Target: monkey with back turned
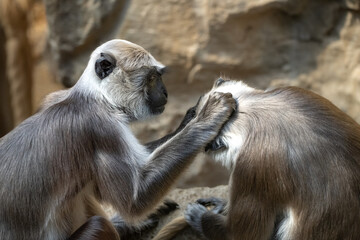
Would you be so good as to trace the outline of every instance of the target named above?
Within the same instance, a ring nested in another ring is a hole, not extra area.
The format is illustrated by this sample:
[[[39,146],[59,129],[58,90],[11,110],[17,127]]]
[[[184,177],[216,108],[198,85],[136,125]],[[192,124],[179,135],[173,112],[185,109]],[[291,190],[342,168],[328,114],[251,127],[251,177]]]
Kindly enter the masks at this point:
[[[142,47],[124,40],[113,40],[103,44],[92,53],[86,69],[75,86],[68,90],[59,91],[47,97],[41,109],[0,140],[0,239],[19,240],[25,239],[38,240],[120,239],[120,235],[128,232],[128,223],[135,222],[150,214],[159,203],[177,178],[191,162],[196,153],[214,138],[235,107],[235,101],[230,94],[214,93],[196,115],[190,110],[179,128],[172,134],[145,146],[140,144],[131,131],[128,124],[134,121],[162,113],[167,102],[167,92],[162,80],[164,66]],[[100,203],[110,204],[120,214],[109,220],[101,207]]]
[[[285,87],[264,91],[252,88],[240,81],[226,80],[220,78],[215,82],[212,90],[202,97],[198,105],[199,110],[213,92],[231,93],[237,101],[237,109],[215,140],[206,146],[207,152],[215,160],[232,170],[229,185],[230,196],[226,208],[223,200],[214,198],[200,199],[195,203],[189,204],[185,212],[186,222],[206,239],[217,239],[266,240],[270,239],[287,240],[354,240],[360,238],[360,125],[323,97],[309,91],[295,87]],[[164,240],[176,234],[184,225],[185,219],[178,219],[164,227],[155,239]],[[211,211],[206,208],[211,205],[215,206]]]

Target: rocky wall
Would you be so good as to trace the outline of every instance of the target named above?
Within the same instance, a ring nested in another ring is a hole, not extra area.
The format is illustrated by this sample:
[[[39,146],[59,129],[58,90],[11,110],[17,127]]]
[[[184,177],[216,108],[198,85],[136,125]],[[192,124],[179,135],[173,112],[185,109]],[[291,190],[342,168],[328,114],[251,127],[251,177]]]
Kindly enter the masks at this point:
[[[170,0],[134,0],[130,1],[118,0],[101,1],[89,0],[78,1],[62,0],[45,0],[49,30],[49,41],[58,71],[58,78],[64,85],[69,86],[75,83],[85,66],[91,52],[98,44],[113,38],[122,38],[136,43],[146,48],[158,59],[169,67],[169,72],[165,77],[165,83],[169,91],[169,103],[165,112],[161,116],[146,122],[134,124],[133,129],[144,142],[163,136],[176,127],[185,111],[196,103],[199,96],[210,88],[214,80],[219,76],[240,79],[255,87],[265,88],[283,85],[296,85],[313,90],[328,98],[360,122],[360,64],[360,4],[358,0]],[[183,187],[192,186],[213,186],[227,183],[228,172],[200,155],[197,160],[178,185]],[[210,173],[217,170],[216,177]]]

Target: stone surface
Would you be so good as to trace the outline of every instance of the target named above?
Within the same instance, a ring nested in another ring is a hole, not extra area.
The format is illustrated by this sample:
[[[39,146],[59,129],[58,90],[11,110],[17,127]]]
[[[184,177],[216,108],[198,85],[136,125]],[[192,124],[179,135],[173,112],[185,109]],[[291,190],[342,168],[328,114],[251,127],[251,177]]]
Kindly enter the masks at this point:
[[[166,80],[171,95],[175,97],[185,94],[192,101],[186,101],[185,105],[195,102],[196,97],[210,87],[214,79],[220,75],[243,80],[256,87],[264,88],[281,84],[297,85],[315,90],[329,98],[359,121],[359,98],[356,93],[359,82],[357,62],[359,55],[358,47],[359,27],[359,0],[312,0],[228,0],[224,1],[206,0],[176,0],[166,1],[156,0],[108,1],[102,2],[91,0],[77,1],[45,0],[50,31],[50,42],[58,64],[60,77],[65,84],[74,83],[82,71],[90,53],[96,45],[114,37],[127,39],[143,46],[171,68]]]
[[[45,2],[48,25],[50,30],[49,35],[49,42],[54,59],[58,67],[58,79],[66,86],[71,86],[78,78],[87,62],[89,56],[93,49],[95,48],[105,39],[114,37],[114,33],[121,23],[125,11],[129,1],[125,0],[109,0],[105,1],[89,0],[79,0],[75,1],[71,0],[46,0]]]

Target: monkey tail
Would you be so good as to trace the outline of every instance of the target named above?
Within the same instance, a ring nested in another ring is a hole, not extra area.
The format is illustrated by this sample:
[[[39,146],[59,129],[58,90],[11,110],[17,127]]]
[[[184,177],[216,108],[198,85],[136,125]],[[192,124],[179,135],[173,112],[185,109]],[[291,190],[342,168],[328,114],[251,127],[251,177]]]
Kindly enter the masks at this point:
[[[153,239],[154,240],[168,240],[172,239],[182,230],[188,226],[188,225],[184,217],[185,216],[183,216],[175,218],[163,227],[157,234]]]

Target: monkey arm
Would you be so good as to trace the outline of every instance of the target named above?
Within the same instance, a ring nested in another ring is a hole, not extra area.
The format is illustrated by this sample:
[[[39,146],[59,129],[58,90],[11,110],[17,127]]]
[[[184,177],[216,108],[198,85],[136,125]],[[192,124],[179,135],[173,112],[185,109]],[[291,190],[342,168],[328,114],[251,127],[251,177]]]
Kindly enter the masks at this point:
[[[204,136],[203,131],[206,132],[211,131],[210,129],[206,130],[200,130],[196,123],[194,124],[190,124],[172,138],[156,149],[154,151],[150,156],[150,158],[140,171],[139,186],[136,196],[132,205],[133,211],[140,215],[143,210],[144,206],[152,206],[161,200],[162,196],[166,194],[174,182],[191,162],[194,157],[211,138],[208,139],[209,136]]]
[[[121,142],[113,143],[115,146],[107,146],[110,150],[104,149],[98,154],[97,167],[97,182],[99,195],[102,200],[111,204],[121,215],[127,221],[135,220],[149,213],[158,203],[167,192],[175,181],[187,166],[191,163],[194,156],[216,135],[213,124],[208,128],[204,125],[196,122],[190,124],[164,144],[154,150],[154,152],[146,157],[143,153],[136,154],[136,148],[126,150],[132,146]],[[109,151],[114,149],[116,145],[125,147],[119,148],[114,152]],[[136,158],[147,158],[147,160],[136,160],[129,157]],[[107,143],[99,138],[102,144],[110,145],[112,143]],[[142,164],[133,164],[138,162],[145,162]],[[208,131],[209,135],[203,133]]]
[[[97,139],[102,146],[102,150],[98,160],[98,188],[102,199],[112,204],[126,220],[136,219],[149,213],[168,191],[174,182],[190,163],[196,154],[209,142],[215,137],[223,124],[231,114],[235,105],[235,101],[230,94],[225,94],[215,93],[208,101],[193,120],[188,124],[182,130],[156,149],[149,155],[146,156],[146,152],[138,152],[138,146],[133,146],[134,141],[129,144],[127,140],[122,139],[118,137],[118,142],[113,142],[114,129],[109,129],[107,134],[102,133]]]

